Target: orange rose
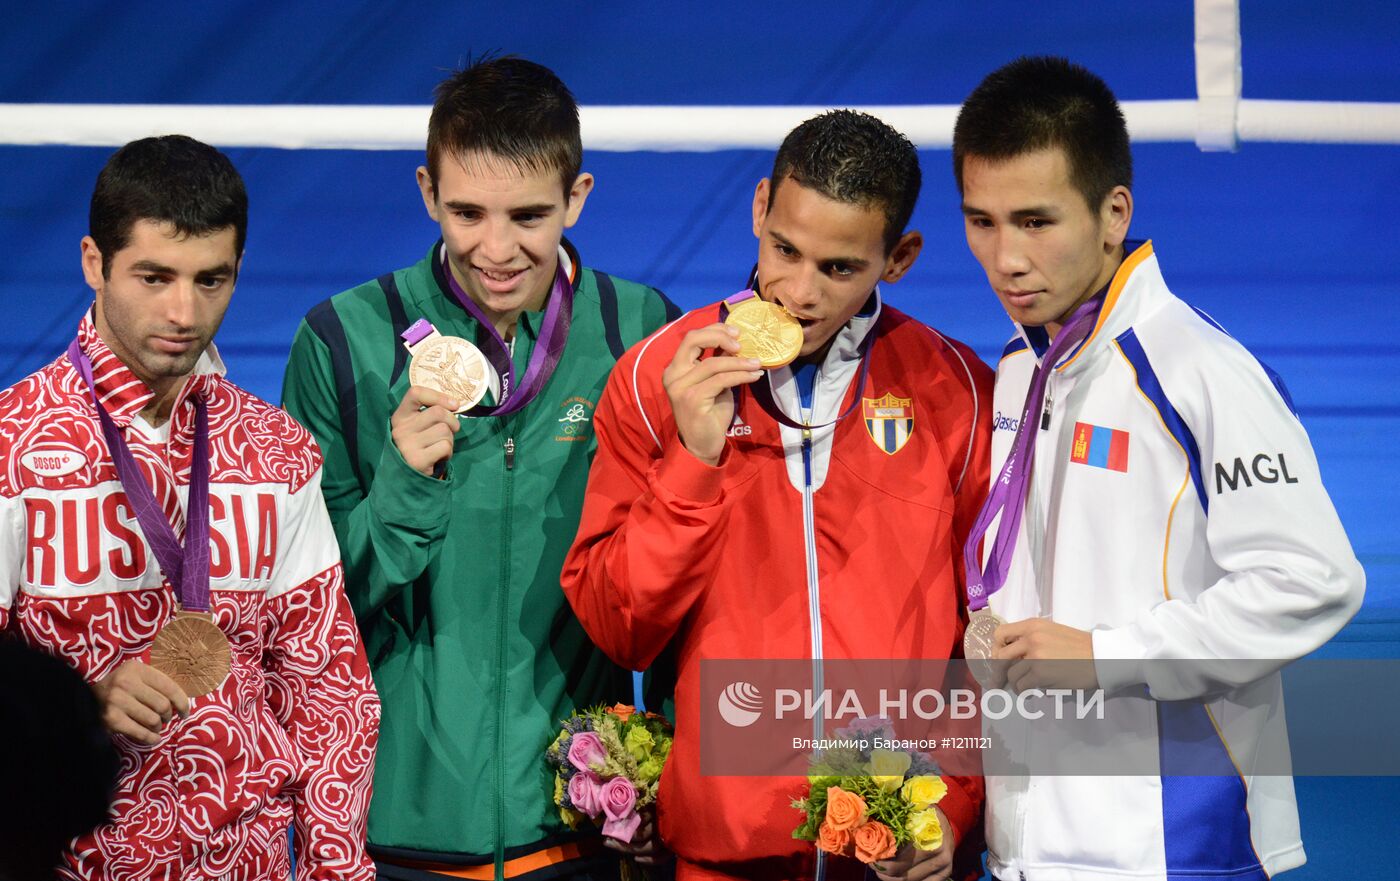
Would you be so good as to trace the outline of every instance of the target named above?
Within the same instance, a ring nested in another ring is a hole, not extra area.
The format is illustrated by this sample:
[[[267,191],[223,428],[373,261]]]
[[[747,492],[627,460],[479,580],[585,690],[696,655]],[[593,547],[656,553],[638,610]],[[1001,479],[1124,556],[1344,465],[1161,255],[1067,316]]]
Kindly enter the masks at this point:
[[[851,835],[847,830],[834,828],[829,821],[820,825],[817,843],[818,848],[832,854],[839,855],[850,855]]]
[[[621,723],[626,723],[636,711],[634,706],[624,704],[619,702],[609,708],[608,712],[617,717]]]
[[[891,830],[881,822],[870,821],[856,828],[852,836],[855,849],[855,857],[863,863],[868,864],[893,857],[897,850],[896,840]]]
[[[827,791],[826,823],[830,824],[837,831],[849,831],[860,825],[866,814],[866,804],[860,796],[842,789],[837,786],[831,786]]]

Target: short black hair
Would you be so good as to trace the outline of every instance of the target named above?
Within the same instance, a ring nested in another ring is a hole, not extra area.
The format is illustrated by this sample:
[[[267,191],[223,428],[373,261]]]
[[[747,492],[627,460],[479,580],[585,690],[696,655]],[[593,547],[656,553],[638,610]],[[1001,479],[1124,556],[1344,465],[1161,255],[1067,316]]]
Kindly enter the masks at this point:
[[[101,254],[104,278],[109,276],[113,256],[129,244],[133,225],[142,219],[171,224],[180,236],[204,236],[232,226],[235,231],[237,256],[242,256],[246,239],[248,200],[243,180],[227,156],[210,146],[182,134],[144,138],[128,143],[113,154],[99,174],[90,204],[89,231]]]
[[[428,126],[427,167],[431,178],[436,181],[444,155],[460,156],[479,151],[508,161],[522,170],[558,173],[567,195],[583,165],[578,106],[571,92],[549,68],[513,55],[481,59],[438,84]]]
[[[1079,65],[1057,56],[1022,57],[990,73],[972,92],[962,106],[953,132],[953,167],[960,194],[963,190],[963,166],[968,155],[995,162],[1054,147],[1062,148],[1067,158],[1072,182],[1092,209],[1097,211],[1114,186],[1132,187],[1132,154],[1125,120],[1114,94],[1100,77]]]
[[[884,235],[886,254],[890,253],[906,229],[921,188],[921,173],[917,151],[909,139],[873,115],[844,109],[828,111],[804,122],[787,135],[777,153],[772,171],[769,198],[770,209],[779,186],[787,178],[834,201],[876,208],[884,214],[886,222]]]

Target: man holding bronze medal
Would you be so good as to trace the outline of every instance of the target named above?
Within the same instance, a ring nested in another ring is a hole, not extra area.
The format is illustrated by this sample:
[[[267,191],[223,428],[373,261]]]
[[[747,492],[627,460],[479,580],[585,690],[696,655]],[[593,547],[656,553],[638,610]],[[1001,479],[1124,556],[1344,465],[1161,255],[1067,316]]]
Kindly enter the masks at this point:
[[[83,272],[96,300],[64,356],[0,394],[0,519],[6,550],[0,557],[0,627],[66,661],[95,686],[123,768],[108,822],[72,843],[60,873],[69,878],[285,878],[288,873],[287,826],[295,823],[298,875],[315,878],[372,878],[363,838],[378,721],[378,701],[343,587],[339,555],[319,489],[320,457],[309,435],[284,413],[230,384],[212,341],[235,288],[246,233],[247,199],[242,180],[224,154],[189,138],[174,135],[132,142],[113,155],[99,176],[91,204],[91,232],[81,243]]]
[[[856,861],[828,861],[807,842],[794,840],[791,800],[807,786],[805,777],[701,777],[698,718],[701,658],[770,659],[948,658],[958,652],[962,633],[961,546],[986,491],[992,373],[967,348],[891,308],[878,284],[897,282],[916,260],[923,238],[906,228],[920,189],[919,157],[907,139],[873,116],[839,110],[808,120],[788,135],[753,198],[753,229],[760,242],[757,267],[745,290],[719,304],[695,310],[629,352],[610,379],[597,413],[599,443],[579,533],[563,573],[565,591],[591,636],[619,663],[642,670],[669,645],[677,652],[677,735],[661,784],[659,812],[662,840],[677,854],[679,878],[809,878],[865,871]],[[954,853],[980,823],[981,779],[949,776],[949,793],[938,806],[946,837],[940,850],[903,853],[875,867],[882,878],[965,878],[979,872],[975,847]]]
[[[440,84],[429,124],[426,165],[416,172],[424,206],[442,234],[418,263],[336,296],[310,311],[293,344],[284,387],[285,406],[308,425],[327,456],[325,495],[346,562],[348,586],[384,701],[384,723],[368,832],[381,878],[617,878],[617,861],[594,830],[570,830],[560,819],[542,757],[561,720],[582,708],[631,698],[631,678],[592,645],[563,598],[557,578],[577,523],[594,446],[593,413],[608,373],[626,348],[665,323],[673,308],[658,291],[587,268],[563,234],[579,217],[595,179],[582,171],[578,111],[572,95],[551,71],[520,58],[479,61]],[[636,849],[645,860],[656,854],[644,831]]]
[[[1267,878],[1305,862],[1288,760],[1279,667],[1320,647],[1352,617],[1361,601],[1365,578],[1320,479],[1318,462],[1281,379],[1205,314],[1177,298],[1166,285],[1152,242],[1127,240],[1133,209],[1131,149],[1122,111],[1102,79],[1062,58],[1022,58],[988,75],[962,106],[952,144],[968,244],[1017,330],[1000,363],[996,380],[992,494],[966,546],[970,608],[967,655],[1009,688],[1102,688],[1108,696],[1105,723],[1082,748],[1100,776],[1033,768],[1026,774],[987,777],[988,866],[998,878],[1025,881],[1040,879]],[[1028,746],[1054,756],[1065,744],[1052,728],[1028,726]],[[1127,745],[1145,744],[1143,767],[1115,764]]]

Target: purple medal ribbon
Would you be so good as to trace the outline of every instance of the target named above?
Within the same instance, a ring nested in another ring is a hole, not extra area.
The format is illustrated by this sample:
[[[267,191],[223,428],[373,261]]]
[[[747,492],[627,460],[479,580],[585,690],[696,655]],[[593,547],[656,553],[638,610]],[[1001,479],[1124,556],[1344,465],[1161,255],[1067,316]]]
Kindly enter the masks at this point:
[[[524,377],[518,386],[514,383],[514,370],[509,347],[494,325],[458,283],[444,257],[443,270],[450,290],[456,300],[487,332],[481,349],[501,380],[500,398],[495,406],[476,406],[464,414],[470,416],[506,416],[525,407],[543,388],[561,360],[571,322],[574,291],[560,260],[557,266],[555,277],[545,312],[539,337],[529,359]]]
[[[861,362],[856,379],[855,393],[850,404],[833,420],[824,423],[812,424],[793,420],[784,413],[773,395],[770,372],[765,370],[765,376],[760,380],[737,389],[740,395],[746,387],[765,413],[781,424],[791,428],[806,430],[819,429],[838,423],[848,417],[860,403],[870,365],[869,353],[879,332],[880,321],[868,330],[858,347],[858,354]],[[724,299],[720,305],[720,318],[723,322],[728,317],[729,307],[758,296],[754,289],[746,289]],[[737,419],[738,410],[736,406],[735,414]]]
[[[210,543],[209,538],[209,436],[207,406],[202,397],[195,395],[196,423],[186,510],[185,540],[182,546],[114,421],[99,400],[90,360],[75,339],[68,348],[68,358],[90,389],[106,443],[112,455],[121,484],[143,534],[155,555],[167,579],[176,590],[182,609],[204,613],[209,610]]]
[[[1080,306],[1063,326],[1043,355],[1033,375],[1011,450],[965,544],[964,557],[969,610],[975,612],[987,607],[991,595],[1003,587],[1018,536],[1028,490],[1036,438],[1040,431],[1039,422],[1049,375],[1063,356],[1086,337],[1093,326],[1102,301],[1096,298]],[[979,564],[978,545],[999,512],[1003,514],[985,570]]]

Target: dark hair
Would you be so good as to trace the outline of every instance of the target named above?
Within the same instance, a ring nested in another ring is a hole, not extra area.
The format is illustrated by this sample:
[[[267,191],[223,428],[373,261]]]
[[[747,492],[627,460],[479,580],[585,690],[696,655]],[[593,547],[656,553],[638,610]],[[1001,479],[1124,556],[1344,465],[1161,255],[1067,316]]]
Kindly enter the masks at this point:
[[[558,173],[567,194],[581,170],[582,154],[578,108],[573,95],[556,75],[546,67],[515,56],[481,59],[440,83],[435,90],[435,100],[429,121],[427,145],[427,166],[430,176],[436,181],[444,154],[458,156],[481,151],[506,160],[523,170]]]
[[[98,176],[90,204],[89,231],[102,256],[103,277],[109,276],[112,258],[129,243],[133,225],[140,219],[172,224],[180,236],[203,236],[232,226],[236,234],[236,255],[242,255],[246,239],[248,198],[242,179],[228,157],[213,147],[183,135],[168,135],[131,141],[111,156]]]
[[[118,754],[102,722],[100,702],[79,674],[60,660],[16,640],[0,637],[0,730],[4,730],[6,751],[12,758],[0,780],[0,879],[52,878],[68,841],[104,822],[120,769]]]
[[[1132,156],[1126,124],[1115,96],[1103,80],[1085,68],[1061,57],[1022,57],[989,74],[965,100],[954,128],[953,157],[955,177],[961,194],[963,187],[963,164],[968,155],[991,161],[1005,160],[1047,148],[1060,147],[1068,159],[1071,181],[1093,211],[1098,209],[1114,186],[1132,187]]]
[[[835,201],[880,209],[885,216],[885,248],[888,255],[905,231],[921,189],[921,174],[917,152],[908,138],[874,116],[851,110],[833,110],[809,119],[787,134],[775,157],[769,195],[770,209],[779,186],[786,178]]]

